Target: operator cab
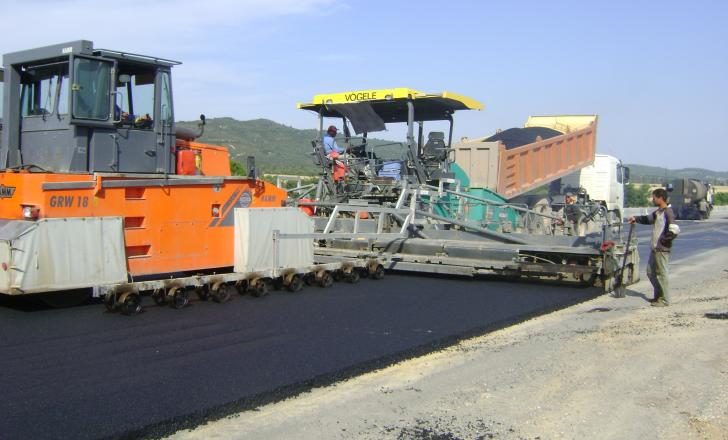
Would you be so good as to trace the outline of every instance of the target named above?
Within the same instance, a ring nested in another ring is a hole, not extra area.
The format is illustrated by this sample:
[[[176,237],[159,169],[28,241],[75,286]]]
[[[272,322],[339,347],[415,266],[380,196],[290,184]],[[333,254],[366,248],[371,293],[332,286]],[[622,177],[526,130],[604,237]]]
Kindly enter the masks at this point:
[[[73,42],[7,54],[3,56],[5,93],[2,104],[4,125],[0,150],[0,169],[20,169],[61,173],[175,173],[175,131],[170,68],[180,62],[103,49],[95,49],[90,41],[81,40]]]
[[[325,118],[333,118],[338,120],[344,131],[343,147],[350,151],[349,167],[352,180],[362,179],[371,181],[373,177],[388,177],[395,180],[404,179],[412,183],[426,183],[453,176],[449,169],[449,164],[452,160],[453,113],[458,110],[483,109],[482,104],[470,98],[452,93],[430,94],[406,88],[355,91],[342,93],[316,95],[311,103],[298,104],[298,108],[312,111],[318,114],[319,120],[318,137],[313,146],[324,136]],[[406,124],[407,131],[406,142],[394,143],[400,147],[398,153],[391,154],[393,144],[375,143],[367,140],[369,133],[385,131],[388,124]],[[434,130],[425,135],[425,124],[433,122],[446,122],[447,132]],[[351,136],[349,125],[353,127],[354,132],[362,137],[358,144]]]

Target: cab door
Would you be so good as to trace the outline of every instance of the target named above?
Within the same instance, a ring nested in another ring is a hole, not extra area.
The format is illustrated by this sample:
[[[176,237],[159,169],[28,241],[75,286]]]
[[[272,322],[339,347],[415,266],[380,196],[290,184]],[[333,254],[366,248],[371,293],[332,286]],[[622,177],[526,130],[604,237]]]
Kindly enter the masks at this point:
[[[124,64],[119,63],[114,82],[114,132],[110,135],[114,142],[113,156],[111,162],[111,171],[125,173],[157,173],[157,162],[160,152],[156,142],[156,119],[158,119],[156,108],[157,98],[157,70],[155,66],[147,65]]]
[[[160,70],[157,76],[156,98],[157,106],[155,113],[158,115],[155,123],[155,130],[157,149],[156,171],[166,173],[176,173],[176,159],[175,150],[176,140],[174,119],[173,102],[171,75],[169,70]]]

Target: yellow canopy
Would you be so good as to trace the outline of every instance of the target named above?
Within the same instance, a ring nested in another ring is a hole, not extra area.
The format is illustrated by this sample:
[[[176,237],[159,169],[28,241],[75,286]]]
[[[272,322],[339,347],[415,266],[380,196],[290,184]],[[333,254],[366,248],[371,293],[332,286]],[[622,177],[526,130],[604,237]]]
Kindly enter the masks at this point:
[[[315,95],[311,103],[298,103],[297,108],[313,111],[327,117],[339,117],[343,115],[337,109],[340,105],[355,104],[369,104],[374,112],[378,114],[385,122],[403,122],[407,120],[407,107],[406,102],[411,99],[415,108],[415,120],[440,120],[447,119],[447,115],[451,114],[458,110],[479,110],[484,107],[481,103],[469,97],[446,91],[440,94],[429,94],[409,88],[360,90],[338,93]]]

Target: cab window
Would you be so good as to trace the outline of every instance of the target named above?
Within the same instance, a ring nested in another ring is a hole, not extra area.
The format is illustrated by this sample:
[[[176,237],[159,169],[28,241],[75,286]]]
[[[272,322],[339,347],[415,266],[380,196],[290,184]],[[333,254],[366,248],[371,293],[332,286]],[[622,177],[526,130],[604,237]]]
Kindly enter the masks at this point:
[[[114,118],[120,125],[138,129],[153,129],[153,122],[155,88],[154,84],[155,70],[147,68],[120,64],[115,93],[115,114]]]
[[[34,116],[42,116],[54,113],[60,85],[67,81],[68,73],[68,63],[60,63],[60,64],[41,66],[43,67],[28,67],[23,70],[21,74],[21,114],[23,117]]]
[[[163,72],[161,79],[161,119],[164,123],[169,124],[173,123],[172,102],[171,87],[170,76],[168,72]]]
[[[104,121],[109,120],[110,104],[110,82],[112,64],[104,61],[82,58],[75,58],[74,63],[74,82],[71,88],[73,92],[73,108],[72,112],[74,118]]]

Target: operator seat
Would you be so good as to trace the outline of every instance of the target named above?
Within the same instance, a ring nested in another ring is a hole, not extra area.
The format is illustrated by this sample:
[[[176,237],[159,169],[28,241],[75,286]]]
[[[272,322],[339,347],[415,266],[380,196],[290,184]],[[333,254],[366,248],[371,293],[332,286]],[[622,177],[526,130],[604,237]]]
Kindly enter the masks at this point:
[[[444,132],[430,132],[428,135],[428,140],[423,148],[423,155],[427,160],[438,161],[444,161],[447,157],[447,152],[444,140]]]

